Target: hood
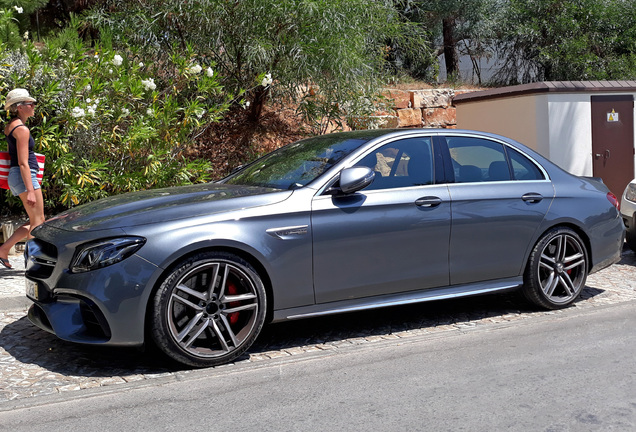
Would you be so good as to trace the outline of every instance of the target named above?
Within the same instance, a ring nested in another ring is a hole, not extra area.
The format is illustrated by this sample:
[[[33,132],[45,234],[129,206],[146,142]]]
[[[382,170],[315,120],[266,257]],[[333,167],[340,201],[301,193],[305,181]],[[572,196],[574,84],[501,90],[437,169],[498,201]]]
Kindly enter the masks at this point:
[[[129,227],[139,225],[156,223],[266,205],[282,201],[289,197],[293,192],[276,189],[248,186],[227,185],[219,182],[134,192],[101,199],[64,212],[46,221],[46,225],[69,231],[87,231]]]

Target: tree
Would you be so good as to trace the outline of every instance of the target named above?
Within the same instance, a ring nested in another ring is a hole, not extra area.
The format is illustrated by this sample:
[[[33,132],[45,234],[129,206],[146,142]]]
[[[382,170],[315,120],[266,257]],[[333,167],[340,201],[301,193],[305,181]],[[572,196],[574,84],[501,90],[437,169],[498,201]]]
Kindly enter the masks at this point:
[[[546,80],[568,80],[621,79],[632,78],[636,72],[636,4],[622,0],[509,0],[502,16],[498,39],[498,49],[504,66],[496,78],[500,83],[509,84]]]
[[[459,78],[459,60],[461,55],[469,55],[473,63],[475,72],[479,75],[476,59],[488,55],[488,40],[492,23],[490,18],[498,4],[497,0],[398,0],[398,6],[412,21],[418,22],[430,31],[438,45],[437,54],[443,55],[448,79]]]
[[[103,8],[89,17],[96,26],[110,28],[121,42],[128,41],[155,52],[158,60],[163,49],[176,44],[183,47],[190,44],[206,57],[202,60],[226,77],[223,83],[235,92],[245,89],[245,102],[249,102],[250,118],[257,121],[268,98],[293,100],[300,103],[306,116],[332,116],[352,114],[352,110],[365,108],[359,101],[375,94],[387,69],[386,40],[399,40],[403,43],[415,44],[424,39],[410,22],[402,20],[390,0],[243,0],[239,1],[217,0],[186,2],[179,0],[144,0],[136,2],[121,0],[108,0]]]

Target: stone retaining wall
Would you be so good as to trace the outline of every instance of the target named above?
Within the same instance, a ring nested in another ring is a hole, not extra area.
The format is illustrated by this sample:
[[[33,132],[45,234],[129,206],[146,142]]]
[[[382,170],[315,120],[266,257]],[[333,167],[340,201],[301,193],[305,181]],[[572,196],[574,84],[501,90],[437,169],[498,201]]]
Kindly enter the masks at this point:
[[[392,128],[422,127],[439,128],[456,128],[456,109],[452,101],[456,95],[471,92],[477,90],[458,90],[449,88],[439,89],[408,90],[388,89],[384,95],[389,103],[387,111],[379,112],[373,116],[357,120],[354,125],[356,129],[371,127]]]

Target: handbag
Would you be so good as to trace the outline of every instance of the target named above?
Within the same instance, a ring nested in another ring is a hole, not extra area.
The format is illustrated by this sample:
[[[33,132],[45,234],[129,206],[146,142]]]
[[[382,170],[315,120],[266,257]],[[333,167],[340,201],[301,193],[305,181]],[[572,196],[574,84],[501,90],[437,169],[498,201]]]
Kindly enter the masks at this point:
[[[10,168],[11,160],[10,155],[8,151],[0,151],[0,188],[5,189],[9,189],[8,180],[8,176]],[[35,153],[39,168],[37,175],[37,181],[41,184],[43,179],[45,162],[45,155],[37,153]]]

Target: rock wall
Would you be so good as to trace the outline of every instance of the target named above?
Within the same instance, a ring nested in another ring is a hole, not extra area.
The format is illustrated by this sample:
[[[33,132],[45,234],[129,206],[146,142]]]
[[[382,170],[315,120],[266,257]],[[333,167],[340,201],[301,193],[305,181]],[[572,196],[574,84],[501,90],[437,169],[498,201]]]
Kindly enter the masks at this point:
[[[453,98],[457,95],[477,90],[459,90],[446,88],[440,89],[406,90],[388,89],[384,95],[387,101],[387,110],[360,120],[355,123],[355,128],[379,127],[385,128],[429,127],[434,128],[456,128],[456,109],[453,103]]]

